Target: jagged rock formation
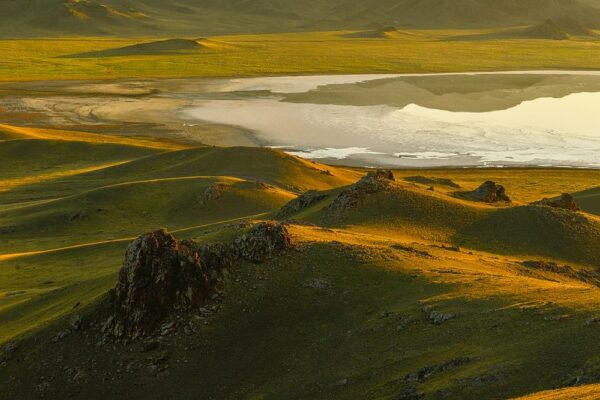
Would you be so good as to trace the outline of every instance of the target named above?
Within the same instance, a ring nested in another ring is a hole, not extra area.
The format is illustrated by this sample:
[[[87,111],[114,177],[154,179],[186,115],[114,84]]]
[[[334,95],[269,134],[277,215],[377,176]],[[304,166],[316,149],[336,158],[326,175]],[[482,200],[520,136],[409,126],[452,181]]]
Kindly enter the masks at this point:
[[[292,200],[282,207],[275,218],[281,219],[285,219],[314,205],[324,199],[327,195],[314,191],[308,191],[303,194],[295,199]]]
[[[353,207],[357,205],[361,199],[370,194],[374,194],[389,189],[395,178],[391,170],[376,170],[368,174],[353,185],[341,192],[338,196],[328,207],[329,210],[333,212]]]
[[[203,306],[217,294],[222,284],[223,272],[242,259],[254,262],[266,260],[287,249],[292,245],[289,233],[283,224],[264,222],[256,225],[246,234],[242,235],[229,244],[218,244],[199,246],[191,241],[179,241],[172,235],[162,230],[141,236],[128,246],[124,263],[119,275],[116,287],[111,292],[108,300],[110,312],[108,319],[102,324],[104,332],[118,338],[137,338],[155,334],[165,321],[175,316]]]
[[[117,337],[126,337],[135,338],[153,333],[166,318],[177,312],[183,312],[204,304],[216,290],[216,283],[209,275],[201,263],[199,254],[194,248],[176,240],[173,235],[162,230],[141,236],[127,247],[124,264],[120,272],[116,287],[111,293],[112,315],[105,324],[104,330]]]
[[[478,201],[487,202],[485,203],[511,202],[510,197],[506,193],[505,187],[496,183],[492,181],[486,181],[477,189],[471,192],[464,193],[464,196],[470,199]]]
[[[546,206],[550,207],[563,209],[571,211],[580,211],[580,209],[572,195],[567,193],[563,193],[558,199],[551,199],[545,198],[532,204],[537,205]]]

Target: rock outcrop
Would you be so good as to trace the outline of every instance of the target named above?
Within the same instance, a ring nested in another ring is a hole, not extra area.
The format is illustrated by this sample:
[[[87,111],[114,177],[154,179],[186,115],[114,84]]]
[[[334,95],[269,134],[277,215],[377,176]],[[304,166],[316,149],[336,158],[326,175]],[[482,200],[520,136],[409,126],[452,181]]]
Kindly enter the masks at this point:
[[[369,173],[358,181],[358,182],[341,192],[337,197],[328,207],[329,210],[333,212],[354,207],[366,196],[387,190],[390,188],[395,179],[392,171],[386,170],[377,170]]]
[[[485,181],[480,187],[473,191],[464,193],[464,196],[468,198],[473,200],[480,201],[488,203],[511,202],[510,197],[506,193],[505,187],[496,183],[492,181]]]
[[[255,225],[245,234],[241,235],[230,243],[222,243],[200,246],[191,241],[179,241],[172,235],[162,230],[146,234],[138,238],[128,246],[123,266],[120,272],[116,286],[111,292],[107,301],[109,314],[102,327],[104,332],[115,337],[134,339],[158,333],[163,323],[177,316],[201,307],[213,299],[220,291],[225,270],[241,260],[256,262],[264,261],[293,246],[286,226],[280,223],[264,222]]]
[[[232,252],[239,258],[254,262],[260,262],[271,258],[276,254],[282,252],[292,246],[290,234],[284,224],[267,222],[256,224],[248,233],[237,238],[232,245]]]
[[[315,191],[309,191],[292,200],[282,207],[275,218],[281,219],[285,219],[306,209],[307,209],[323,200],[326,196],[325,194]]]
[[[117,284],[111,295],[112,314],[104,326],[105,331],[117,337],[136,338],[154,333],[165,319],[176,313],[187,311],[204,304],[216,290],[216,283],[210,276],[201,263],[199,254],[194,248],[176,240],[173,235],[162,230],[141,236],[131,243],[127,249],[124,264],[119,274]]]
[[[555,199],[551,199],[545,198],[532,204],[537,205],[546,206],[550,207],[563,209],[571,211],[580,211],[580,209],[572,195],[567,193],[563,193],[559,198]]]
[[[226,190],[230,188],[230,186],[221,183],[217,183],[208,187],[202,194],[199,199],[200,205],[204,205],[210,202],[221,198],[223,194]]]

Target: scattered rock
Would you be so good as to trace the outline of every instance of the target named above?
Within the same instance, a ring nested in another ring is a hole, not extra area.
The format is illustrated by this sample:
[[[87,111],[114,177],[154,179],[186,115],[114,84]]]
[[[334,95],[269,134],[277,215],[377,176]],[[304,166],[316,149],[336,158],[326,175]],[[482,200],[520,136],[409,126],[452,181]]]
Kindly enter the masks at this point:
[[[583,270],[584,269],[578,270],[568,265],[563,265],[561,266],[553,262],[539,261],[525,261],[521,264],[530,270],[544,272],[548,272],[560,275],[596,286],[600,288],[600,273],[595,271]]]
[[[550,207],[563,209],[571,211],[581,211],[575,200],[571,194],[565,193],[556,199],[551,199],[545,198],[537,202],[534,202],[533,205],[546,206]]]
[[[315,278],[307,282],[303,285],[306,288],[310,288],[315,289],[322,290],[326,289],[330,287],[330,282],[324,279],[319,278]]]
[[[434,324],[438,325],[456,317],[455,313],[446,312],[442,312],[436,311],[435,310],[430,313],[429,318]]]
[[[210,299],[215,290],[215,283],[200,262],[200,257],[197,251],[178,241],[171,235],[163,230],[141,236],[129,245],[126,252],[125,262],[120,272],[117,284],[109,300],[113,311],[104,326],[105,331],[117,337],[136,338],[154,333],[165,320],[175,314],[202,306]]]
[[[72,332],[68,329],[64,329],[66,330],[59,331],[56,335],[52,340],[52,341],[56,343],[61,341],[68,336]]]
[[[16,342],[9,342],[3,346],[0,350],[0,362],[2,363],[7,361],[11,359],[11,358],[18,349],[18,346]]]
[[[332,385],[335,387],[342,387],[347,385],[348,384],[348,380],[346,379],[341,379],[337,381]]]
[[[83,320],[81,316],[82,315],[76,314],[70,318],[69,323],[70,326],[73,331],[78,331],[82,328],[83,324]]]
[[[492,181],[486,181],[477,189],[471,192],[466,192],[462,193],[463,196],[473,200],[480,201],[488,203],[496,203],[503,202],[510,203],[511,201],[510,197],[506,193],[505,187],[496,183]]]
[[[421,382],[427,379],[432,377],[437,374],[441,373],[457,368],[461,367],[471,362],[471,359],[468,357],[459,357],[440,364],[425,367],[414,373],[407,375],[404,379],[405,382]]]
[[[322,200],[327,196],[316,191],[308,191],[303,194],[295,199],[292,200],[281,208],[276,217],[278,219],[284,219],[289,217],[316,204]]]
[[[391,246],[394,249],[414,254],[423,257],[432,257],[430,253],[426,251],[416,249],[410,246],[408,246],[400,244],[395,244]]]

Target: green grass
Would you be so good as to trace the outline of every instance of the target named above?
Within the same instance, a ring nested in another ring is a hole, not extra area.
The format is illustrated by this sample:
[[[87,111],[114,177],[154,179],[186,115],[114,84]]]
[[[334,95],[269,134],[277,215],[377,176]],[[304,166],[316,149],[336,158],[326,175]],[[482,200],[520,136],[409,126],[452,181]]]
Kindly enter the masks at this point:
[[[449,40],[453,37],[486,33],[491,30],[412,31],[390,38],[353,38],[343,37],[347,32],[327,32],[211,37],[212,47],[196,51],[173,54],[88,58],[76,57],[77,54],[110,50],[153,40],[149,38],[125,39],[97,38],[0,40],[0,80],[8,81],[52,79],[105,79],[129,77],[215,77],[305,74],[376,73],[413,73],[548,69],[600,69],[600,62],[595,55],[600,48],[600,41],[588,40],[502,40],[496,39],[481,41],[465,40]]]
[[[590,194],[584,208],[594,213],[599,171],[560,169],[451,169],[395,171],[398,191],[372,195],[362,204],[331,220],[323,208],[342,188],[356,181],[365,171],[323,165],[302,160],[272,149],[195,147],[135,138],[4,127],[0,132],[8,132],[0,146],[3,163],[0,172],[0,286],[0,344],[19,338],[32,353],[26,360],[8,364],[13,381],[0,380],[0,391],[12,398],[32,398],[44,364],[61,356],[64,364],[88,367],[91,358],[96,371],[114,371],[120,356],[148,358],[134,347],[96,347],[94,333],[73,334],[60,343],[47,344],[72,313],[91,309],[114,283],[130,239],[149,230],[168,228],[180,239],[191,238],[201,243],[229,240],[241,232],[240,221],[267,219],[300,191],[312,189],[328,192],[330,199],[294,217],[312,224],[289,226],[298,249],[261,265],[241,263],[232,268],[222,311],[195,335],[184,338],[184,345],[169,346],[170,377],[147,380],[145,376],[120,373],[110,385],[90,373],[84,386],[55,385],[59,399],[90,393],[86,398],[115,398],[135,391],[130,398],[165,398],[176,392],[184,398],[325,399],[393,399],[413,385],[429,399],[442,398],[480,399],[513,397],[569,384],[585,367],[597,371],[600,362],[589,353],[597,341],[597,327],[585,323],[598,314],[598,288],[568,276],[528,269],[519,263],[526,257],[570,262],[576,268],[596,269],[600,247],[600,225],[593,215],[578,216],[525,205],[532,201],[570,191]],[[469,191],[490,178],[504,184],[515,202],[511,207],[495,207],[455,198],[451,187],[437,185],[433,193],[427,185],[404,182],[402,178],[418,175],[451,179]],[[464,356],[470,361],[415,383],[403,381],[408,374]],[[458,313],[456,319],[434,326],[422,307]],[[220,198],[204,201],[205,191],[216,184],[228,185]],[[43,372],[62,383],[63,367]],[[458,244],[465,247],[460,253],[434,246]],[[328,282],[324,289],[310,286],[316,278]]]

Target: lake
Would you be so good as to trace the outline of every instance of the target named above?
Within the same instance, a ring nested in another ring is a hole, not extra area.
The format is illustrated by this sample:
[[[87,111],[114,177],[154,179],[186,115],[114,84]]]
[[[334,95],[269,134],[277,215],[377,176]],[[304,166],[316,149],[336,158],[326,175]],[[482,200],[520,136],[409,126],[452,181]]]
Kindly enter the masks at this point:
[[[238,126],[252,131],[264,145],[275,147],[305,158],[350,165],[400,167],[461,166],[545,166],[600,167],[600,72],[555,72],[536,72],[412,75],[305,76],[216,80],[198,92],[182,92],[162,95],[191,99],[193,103],[181,110],[181,116],[190,123],[201,121]]]

